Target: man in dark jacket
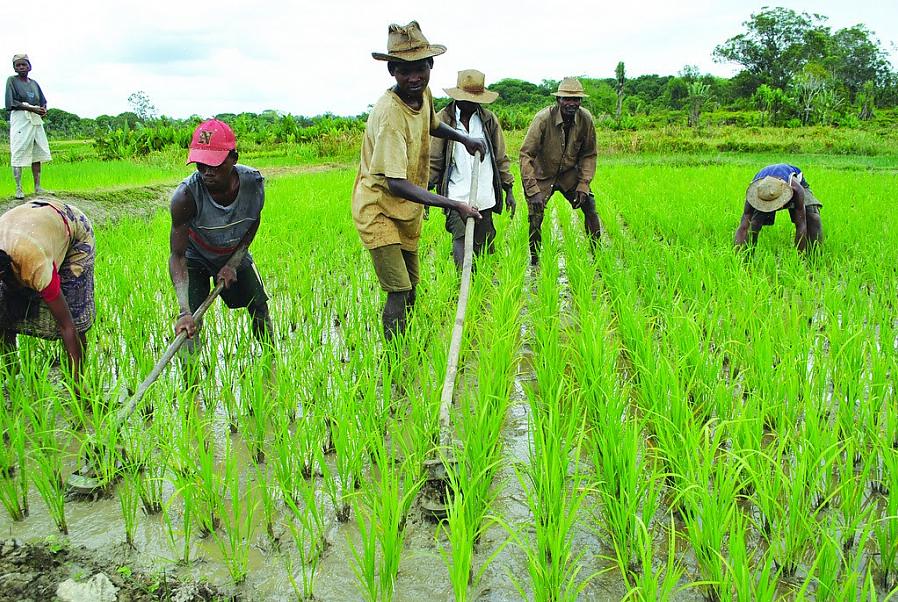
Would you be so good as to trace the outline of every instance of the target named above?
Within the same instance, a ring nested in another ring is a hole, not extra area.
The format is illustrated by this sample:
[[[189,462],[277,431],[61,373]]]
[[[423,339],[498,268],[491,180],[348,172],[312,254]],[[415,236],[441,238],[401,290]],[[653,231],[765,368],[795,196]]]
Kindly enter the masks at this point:
[[[585,229],[594,248],[602,231],[591,184],[595,174],[597,153],[595,128],[592,116],[580,103],[586,95],[578,79],[570,77],[561,82],[555,94],[557,103],[537,113],[530,125],[520,151],[521,178],[528,206],[529,240],[532,265],[536,265],[541,244],[541,228],[546,204],[556,190],[561,193],[574,209],[581,209],[584,214]]]
[[[512,189],[514,179],[510,171],[510,162],[507,156],[504,135],[496,115],[483,106],[496,100],[498,93],[484,89],[485,75],[477,70],[465,70],[458,73],[457,87],[443,90],[454,100],[437,114],[438,118],[452,128],[474,138],[484,138],[487,144],[487,156],[478,165],[478,187],[476,199],[470,200],[472,165],[475,161],[460,143],[438,138],[431,138],[429,187],[435,189],[441,195],[472,204],[480,212],[482,219],[474,223],[474,253],[491,252],[496,233],[492,216],[503,211],[503,198],[513,218],[516,207]],[[455,209],[443,209],[446,216],[446,229],[453,237],[452,255],[457,267],[461,268],[464,256],[465,221]]]

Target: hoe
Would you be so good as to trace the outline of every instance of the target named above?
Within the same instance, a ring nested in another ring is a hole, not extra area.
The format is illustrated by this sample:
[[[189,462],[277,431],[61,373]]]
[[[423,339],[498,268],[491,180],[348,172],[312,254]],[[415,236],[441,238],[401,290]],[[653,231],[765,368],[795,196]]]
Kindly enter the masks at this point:
[[[447,513],[446,505],[449,481],[449,471],[455,468],[456,461],[451,455],[451,442],[450,408],[452,404],[465,317],[470,288],[473,254],[474,218],[468,217],[465,224],[464,254],[459,295],[456,314],[451,337],[446,372],[442,389],[439,419],[440,435],[438,452],[442,455],[425,461],[427,479],[425,491],[428,493],[422,497],[421,506],[424,511],[438,519],[445,518]],[[470,195],[468,197],[469,206],[477,196],[480,154],[476,152],[473,158]]]

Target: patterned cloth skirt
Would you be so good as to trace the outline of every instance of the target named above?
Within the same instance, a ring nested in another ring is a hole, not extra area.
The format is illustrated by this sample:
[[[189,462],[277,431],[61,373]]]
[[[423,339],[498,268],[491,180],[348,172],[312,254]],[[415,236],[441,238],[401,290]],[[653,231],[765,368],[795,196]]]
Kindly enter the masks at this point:
[[[94,278],[95,242],[93,230],[89,220],[79,209],[70,205],[63,205],[63,213],[68,221],[72,237],[72,241],[66,256],[58,270],[61,284],[61,292],[66,301],[72,315],[74,326],[78,332],[84,333],[91,327],[95,319]],[[30,304],[24,319],[12,322],[6,312],[5,296],[10,294],[8,286],[0,281],[0,329],[50,340],[61,339],[59,327],[49,308],[35,291],[25,290],[31,296]]]

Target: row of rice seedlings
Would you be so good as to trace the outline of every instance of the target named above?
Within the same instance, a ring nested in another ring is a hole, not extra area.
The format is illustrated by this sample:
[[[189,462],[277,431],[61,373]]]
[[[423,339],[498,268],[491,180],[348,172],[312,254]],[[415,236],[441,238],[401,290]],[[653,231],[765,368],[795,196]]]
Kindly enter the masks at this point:
[[[249,482],[242,484],[241,473],[230,445],[230,440],[226,439],[227,443],[224,453],[224,474],[222,478],[228,503],[222,502],[214,518],[220,519],[221,529],[213,530],[213,536],[222,555],[232,581],[237,585],[243,583],[247,577],[250,546],[257,523],[256,511],[259,503],[257,499],[257,488],[251,486]]]
[[[60,410],[58,401],[54,396],[39,397],[26,410],[31,428],[30,437],[30,458],[33,468],[31,472],[32,481],[42,498],[57,529],[64,534],[68,534],[68,527],[65,514],[65,486],[63,470],[63,452],[65,445],[60,439],[65,433],[59,429],[58,424]]]
[[[28,516],[28,474],[26,447],[27,443],[26,422],[23,409],[19,408],[11,401],[9,406],[4,402],[0,402],[0,471],[0,501],[12,520],[18,522]]]

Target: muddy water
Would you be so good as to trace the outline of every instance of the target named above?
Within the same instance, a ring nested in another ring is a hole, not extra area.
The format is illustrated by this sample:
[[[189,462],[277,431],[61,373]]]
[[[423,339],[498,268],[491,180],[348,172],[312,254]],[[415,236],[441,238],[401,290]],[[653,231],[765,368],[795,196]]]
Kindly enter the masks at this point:
[[[124,545],[124,526],[118,501],[115,497],[91,502],[71,502],[66,505],[70,544],[94,550],[98,557],[113,566],[127,566],[136,571],[172,573],[187,581],[200,579],[246,600],[295,600],[286,567],[292,563],[295,578],[299,581],[299,560],[286,526],[287,514],[281,503],[274,531],[281,544],[271,543],[265,533],[261,512],[257,509],[256,529],[249,541],[249,571],[245,584],[233,586],[219,547],[211,536],[193,538],[190,564],[176,562],[184,542],[177,536],[172,544],[163,515],[140,516],[133,550]],[[504,458],[496,479],[497,495],[492,511],[527,536],[532,518],[516,470],[529,463],[529,408],[525,391],[534,379],[530,349],[524,346],[501,438]],[[439,550],[447,544],[434,523],[425,518],[416,504],[408,517],[395,597],[396,601],[452,600],[452,595],[446,566]],[[523,598],[517,587],[523,588],[525,598],[531,598],[526,557],[520,549],[507,543],[508,535],[502,527],[493,525],[482,536],[473,558],[474,574],[484,573],[470,591],[472,600],[504,602]],[[329,502],[322,498],[328,523],[325,530],[328,544],[315,576],[315,599],[323,602],[361,599],[353,566],[353,546],[361,545],[356,522],[337,523]],[[580,579],[593,576],[580,598],[584,600],[620,600],[627,592],[611,559],[612,552],[597,535],[593,500],[586,500],[575,535],[574,549],[582,553]],[[31,515],[22,523],[12,523],[4,513],[0,519],[0,535],[28,540],[41,540],[56,530],[37,492],[30,492]],[[211,434],[220,460],[229,438],[239,466],[251,466],[249,454],[239,435],[230,435],[223,406],[218,404]],[[174,529],[180,529],[180,508],[172,507]],[[697,591],[679,594],[679,600],[700,600]],[[527,287],[535,286],[539,273],[531,272],[527,277]],[[253,478],[250,471],[243,476],[244,485]],[[567,287],[562,262],[561,285]],[[173,496],[170,484],[163,498]]]

